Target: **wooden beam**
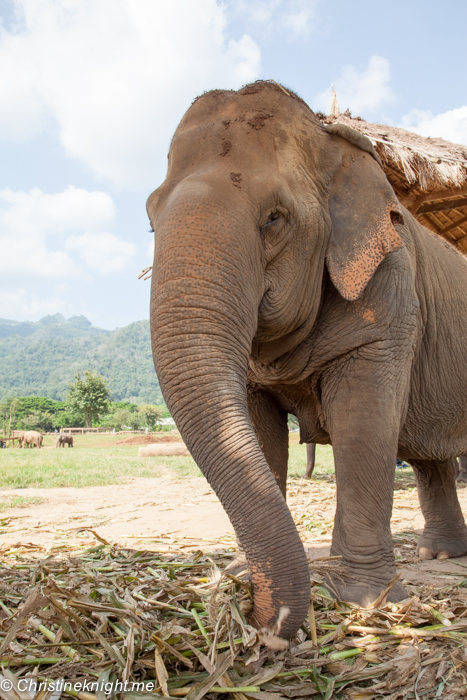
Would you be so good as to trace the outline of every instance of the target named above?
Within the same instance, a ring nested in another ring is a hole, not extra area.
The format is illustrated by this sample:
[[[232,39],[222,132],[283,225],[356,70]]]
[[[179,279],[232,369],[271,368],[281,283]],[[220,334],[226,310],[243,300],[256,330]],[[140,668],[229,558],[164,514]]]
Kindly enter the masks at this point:
[[[415,216],[426,199],[426,195],[427,194],[423,193],[419,195],[418,196],[414,202],[408,209],[409,210],[411,214]]]
[[[437,223],[433,221],[429,214],[424,215],[425,219],[425,223],[421,224],[426,226],[426,222],[427,224],[428,223],[427,229],[428,228],[438,235],[441,235],[441,230],[437,224]]]
[[[417,181],[411,185],[405,192],[405,196],[407,197],[411,196],[413,192],[419,185],[418,181]]]
[[[467,215],[449,225],[445,228],[440,231],[441,235],[443,235],[443,236],[453,230],[467,222]],[[462,239],[457,239],[455,242],[457,243]]]
[[[419,207],[417,214],[421,214],[431,212],[435,212],[456,209],[462,207],[467,207],[467,197],[462,197],[464,198],[452,199],[442,202],[426,202]]]
[[[457,246],[461,243],[463,243],[467,242],[467,234],[466,234],[455,241],[456,246]]]
[[[437,190],[433,190],[429,192],[423,193],[425,202],[433,202],[449,198],[467,195],[467,184],[459,188],[450,188]],[[404,206],[409,209],[421,195],[416,195],[416,196],[405,198],[400,200],[403,205]]]

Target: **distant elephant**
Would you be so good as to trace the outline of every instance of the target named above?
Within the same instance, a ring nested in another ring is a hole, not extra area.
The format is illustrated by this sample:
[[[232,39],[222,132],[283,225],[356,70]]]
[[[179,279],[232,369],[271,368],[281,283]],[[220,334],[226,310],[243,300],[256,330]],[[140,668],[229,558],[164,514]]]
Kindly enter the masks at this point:
[[[36,431],[25,431],[24,436],[24,448],[31,448],[35,447],[40,448],[42,447],[43,438],[42,434]]]
[[[18,444],[18,448],[22,448],[24,443],[25,435],[24,431],[15,431],[14,435],[17,439]]]
[[[156,236],[151,295],[151,328],[153,355],[164,398],[187,447],[226,509],[250,565],[254,597],[251,621],[259,627],[273,628],[283,607],[290,612],[281,625],[280,636],[293,636],[307,615],[311,595],[307,557],[285,500],[288,452],[288,412],[297,416],[303,443],[332,444],[336,468],[337,504],[331,553],[341,556],[342,577],[331,577],[332,588],[339,599],[367,606],[376,599],[396,575],[390,524],[397,454],[413,466],[426,525],[417,545],[420,557],[456,557],[467,553],[467,529],[456,494],[455,457],[467,450],[467,260],[446,241],[421,226],[397,201],[371,140],[342,124],[323,125],[301,99],[275,82],[259,81],[236,91],[211,91],[196,99],[179,125],[171,143],[166,180],[148,199],[147,210]],[[409,595],[398,581],[389,588],[388,601],[400,601]]]
[[[56,448],[64,448],[66,443],[69,447],[73,447],[73,438],[71,434],[59,434],[57,438],[56,444]]]

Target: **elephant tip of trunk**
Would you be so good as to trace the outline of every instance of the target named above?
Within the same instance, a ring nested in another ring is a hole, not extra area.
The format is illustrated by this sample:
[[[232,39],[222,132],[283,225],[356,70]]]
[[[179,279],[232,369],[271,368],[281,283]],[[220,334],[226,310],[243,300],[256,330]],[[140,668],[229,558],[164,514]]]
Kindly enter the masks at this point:
[[[285,651],[289,646],[288,640],[280,636],[280,633],[283,623],[290,614],[290,609],[285,606],[281,606],[279,612],[278,618],[271,628],[264,627],[259,630],[259,637],[262,644],[274,651]]]

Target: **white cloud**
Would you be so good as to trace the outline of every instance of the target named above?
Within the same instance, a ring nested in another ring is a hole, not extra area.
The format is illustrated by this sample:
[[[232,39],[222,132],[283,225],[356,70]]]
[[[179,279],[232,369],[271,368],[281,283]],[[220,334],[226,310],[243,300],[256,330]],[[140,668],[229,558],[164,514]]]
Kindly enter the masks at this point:
[[[0,211],[1,221],[5,225],[26,231],[37,231],[60,232],[67,229],[99,229],[112,223],[116,213],[115,205],[110,195],[100,191],[89,191],[71,186],[61,193],[47,194],[36,188],[28,192],[21,191],[15,192],[7,189],[0,192],[0,200],[4,207]]]
[[[334,81],[334,85],[341,112],[349,108],[354,115],[361,115],[374,112],[383,105],[394,101],[395,97],[390,85],[390,65],[388,60],[382,57],[374,55],[369,60],[366,68],[359,70],[350,64],[342,69],[341,76]],[[317,111],[322,111],[328,115],[331,105],[331,86],[313,99],[313,108]]]
[[[241,16],[248,21],[256,25],[260,25],[264,29],[269,29],[273,19],[274,14],[277,10],[281,3],[281,0],[233,0],[230,4],[230,8],[233,14]]]
[[[259,66],[261,58],[260,51],[257,45],[249,35],[245,35],[238,41],[230,40],[228,46],[228,53],[234,63],[234,68],[232,74],[236,87],[242,85],[252,80],[252,73],[251,66],[255,65]]]
[[[415,109],[402,118],[401,127],[415,132],[423,136],[439,137],[455,143],[467,145],[467,106],[463,106],[434,116],[431,111],[423,111]]]
[[[123,256],[129,257],[134,251],[134,245],[118,239],[106,230],[113,223],[116,212],[112,198],[106,193],[69,187],[61,193],[47,194],[36,188],[29,192],[5,190],[0,191],[0,248],[7,253],[0,256],[0,271],[2,277],[59,278],[73,276],[79,273],[80,265],[70,256],[69,251],[77,251],[88,267],[106,272],[121,269]],[[84,254],[80,240],[86,240],[90,247],[96,249],[96,256]],[[103,249],[108,246],[108,261],[96,268],[95,259],[103,260]],[[72,233],[85,231],[81,236]]]
[[[302,1],[298,0],[295,2],[289,3],[289,11],[285,16],[285,25],[292,34],[301,37],[305,37],[309,35],[310,29],[310,23],[314,14],[314,6],[318,3],[307,0]]]
[[[117,271],[122,269],[126,266],[128,259],[136,253],[136,247],[131,243],[120,239],[112,233],[106,232],[96,234],[86,233],[79,236],[73,235],[68,238],[66,242],[66,248],[72,251],[76,251],[90,269],[96,270],[103,274]]]
[[[54,314],[59,311],[66,314],[70,312],[70,306],[62,298],[55,296],[48,296],[41,298],[34,294],[28,293],[24,287],[22,287],[14,291],[0,291],[0,314],[2,318],[8,318],[14,320],[19,318],[36,319],[49,314]]]
[[[284,30],[291,38],[308,36],[312,19],[319,0],[230,0],[229,7],[231,13],[246,20],[250,26],[253,25],[253,29],[260,30],[263,34],[279,27],[283,34]]]
[[[146,247],[145,255],[152,263],[154,256],[155,242],[153,237]]]
[[[176,125],[192,99],[202,91],[216,87],[235,88],[257,77],[260,69],[260,50],[248,34],[237,41],[226,39],[226,7],[214,0],[98,0],[13,0],[21,21],[10,31],[0,27],[0,124],[5,138],[26,138],[45,129],[57,128],[61,142],[68,156],[78,159],[92,169],[97,176],[108,179],[119,187],[151,189],[163,175],[166,151]]]

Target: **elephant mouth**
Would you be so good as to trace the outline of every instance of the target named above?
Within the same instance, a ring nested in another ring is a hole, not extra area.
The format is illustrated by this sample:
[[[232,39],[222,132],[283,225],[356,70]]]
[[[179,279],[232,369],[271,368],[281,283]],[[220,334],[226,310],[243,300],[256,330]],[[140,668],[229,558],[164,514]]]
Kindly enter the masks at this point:
[[[257,334],[253,341],[251,351],[251,358],[262,365],[270,365],[281,357],[297,348],[305,339],[310,333],[314,324],[314,317],[304,322],[300,326],[284,335],[268,340],[261,340],[261,335]]]
[[[287,352],[291,350],[294,346],[295,341],[293,340],[294,332],[280,338],[273,340],[264,342],[254,341],[252,344],[251,358],[260,364],[264,365],[268,365],[272,363]]]

